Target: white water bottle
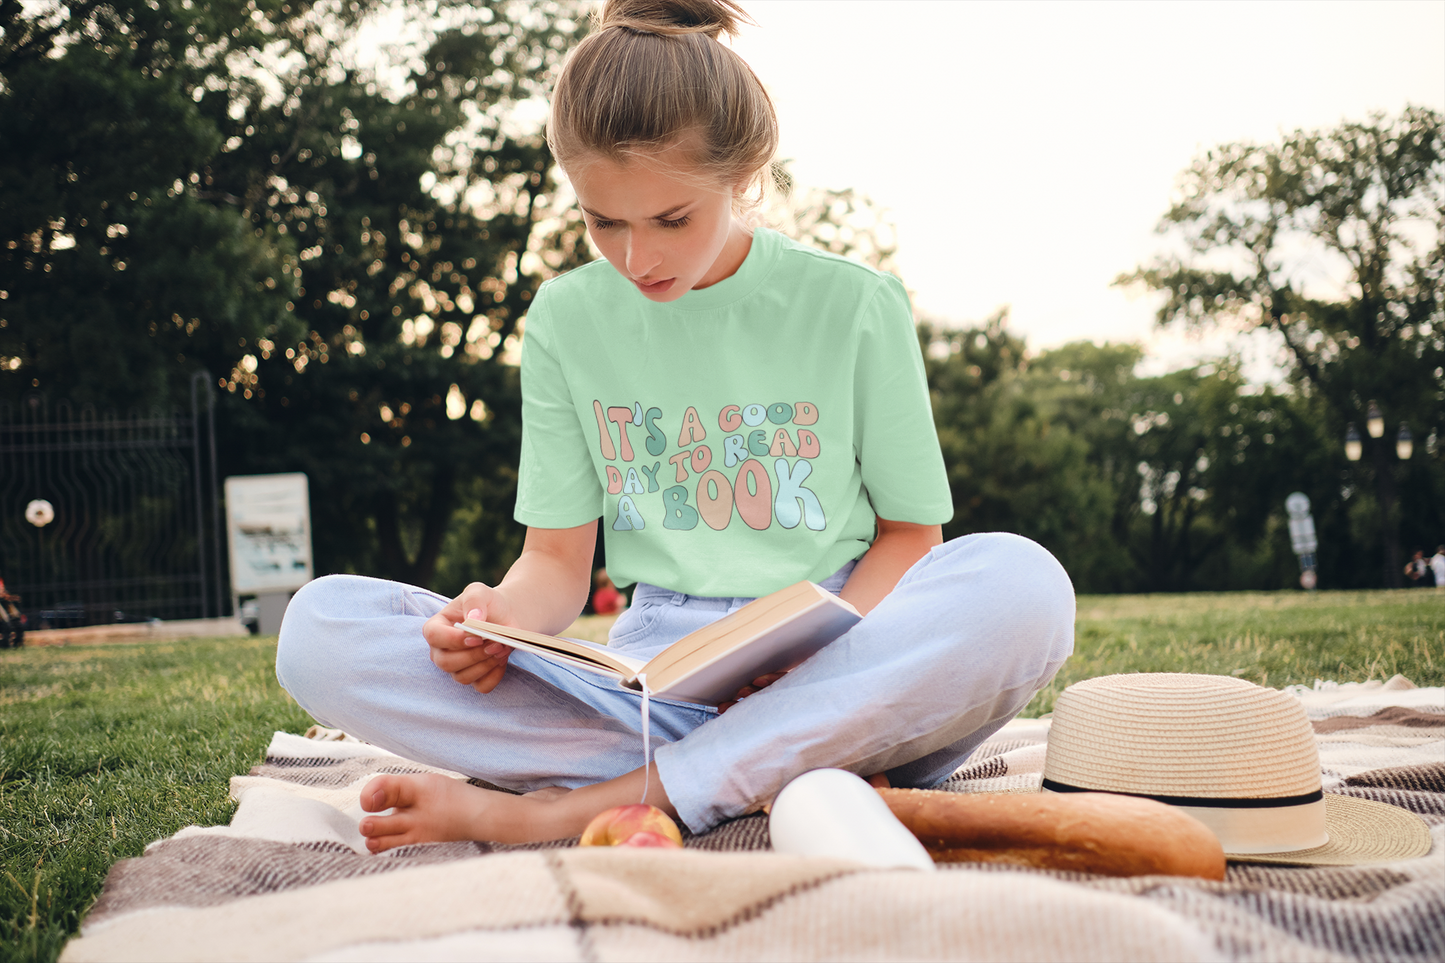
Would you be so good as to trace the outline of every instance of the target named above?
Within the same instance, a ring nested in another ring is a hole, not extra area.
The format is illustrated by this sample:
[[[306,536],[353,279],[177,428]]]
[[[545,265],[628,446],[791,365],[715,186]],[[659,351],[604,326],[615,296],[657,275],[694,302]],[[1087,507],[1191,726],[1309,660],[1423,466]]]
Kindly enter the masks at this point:
[[[787,784],[777,797],[771,809],[769,827],[774,850],[783,853],[843,858],[880,868],[908,868],[933,871],[934,862],[917,838],[895,817],[876,790],[860,777],[839,769],[818,769],[802,774]]]

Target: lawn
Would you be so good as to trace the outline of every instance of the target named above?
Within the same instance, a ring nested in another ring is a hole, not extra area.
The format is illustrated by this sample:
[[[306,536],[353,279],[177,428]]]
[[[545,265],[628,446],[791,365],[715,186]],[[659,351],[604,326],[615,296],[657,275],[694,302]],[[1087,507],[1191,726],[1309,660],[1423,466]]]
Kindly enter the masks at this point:
[[[108,867],[116,860],[140,855],[146,844],[191,824],[227,823],[235,807],[226,796],[228,779],[258,763],[273,730],[303,731],[312,722],[275,683],[273,637],[75,645],[0,652],[0,958],[52,961],[98,893]],[[1235,593],[1211,595],[1081,597],[1077,651],[1055,682],[1036,697],[1024,714],[1047,713],[1061,688],[1080,679],[1122,671],[1188,671],[1234,675],[1267,685],[1385,679],[1399,672],[1422,686],[1445,684],[1445,596],[1416,591],[1342,593]],[[601,637],[606,625],[594,620],[578,626],[574,634]]]

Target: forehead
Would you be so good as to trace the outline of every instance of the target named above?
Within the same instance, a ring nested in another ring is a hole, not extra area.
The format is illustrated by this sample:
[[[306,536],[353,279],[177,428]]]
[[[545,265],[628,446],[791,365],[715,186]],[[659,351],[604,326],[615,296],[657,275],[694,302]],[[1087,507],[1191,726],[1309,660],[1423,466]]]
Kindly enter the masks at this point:
[[[598,154],[588,154],[569,160],[565,171],[582,205],[597,212],[610,205],[654,207],[661,201],[670,201],[657,211],[708,195],[730,193],[718,179],[698,164],[694,145],[686,141],[680,141],[656,150],[630,152],[617,157]]]

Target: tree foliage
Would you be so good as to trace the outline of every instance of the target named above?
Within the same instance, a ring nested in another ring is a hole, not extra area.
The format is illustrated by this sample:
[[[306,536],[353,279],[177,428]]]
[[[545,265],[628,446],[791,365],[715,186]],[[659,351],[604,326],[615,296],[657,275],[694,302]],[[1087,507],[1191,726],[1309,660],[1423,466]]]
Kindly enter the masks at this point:
[[[1396,467],[1393,451],[1397,426],[1407,426],[1417,438],[1437,437],[1445,422],[1445,133],[1439,112],[1412,106],[1393,118],[1382,114],[1327,130],[1294,132],[1275,144],[1227,144],[1206,152],[1182,175],[1177,198],[1159,227],[1180,250],[1118,279],[1121,284],[1144,284],[1163,295],[1159,323],[1272,330],[1282,339],[1294,387],[1319,402],[1315,410],[1335,448],[1349,424],[1362,424],[1372,403],[1377,403],[1390,429],[1357,470],[1337,469],[1344,486],[1372,485],[1385,534],[1385,576],[1399,585],[1399,540],[1417,540],[1444,523],[1445,477],[1434,458]],[[1403,484],[1408,512],[1395,515]]]
[[[221,146],[223,139],[192,94],[210,77],[224,77],[228,60],[258,49],[266,40],[243,6],[236,3],[158,6],[136,3],[45,4],[30,14],[19,2],[0,1],[0,339],[0,394],[11,399],[32,387],[94,404],[124,406],[180,401],[194,367],[229,368],[240,341],[292,329],[285,310],[286,286],[274,284],[285,253],[270,236],[258,236],[236,211],[212,204],[188,187],[189,179]]]
[[[579,221],[558,201],[538,108],[550,73],[583,29],[576,4],[495,2],[417,6],[348,0],[336,2],[137,0],[25,10],[5,2],[0,119],[0,236],[8,240],[0,283],[0,389],[9,397],[32,387],[110,406],[178,402],[192,369],[206,367],[225,393],[221,412],[226,474],[303,469],[311,479],[317,560],[322,571],[359,571],[428,584],[447,540],[466,538],[451,522],[458,505],[484,497],[487,516],[509,517],[519,426],[515,353],[527,304],[543,278],[585,259]],[[473,518],[472,577],[504,567],[518,532]],[[378,62],[366,62],[357,37],[377,22],[391,25],[396,40]]]
[[[1005,311],[979,325],[958,329],[927,322],[919,327],[937,426],[956,511],[943,533],[950,538],[980,531],[1013,531],[1035,539],[1057,555],[1081,592],[1169,591],[1288,587],[1299,577],[1284,521],[1283,498],[1299,489],[1311,496],[1322,531],[1344,533],[1321,542],[1320,575],[1333,588],[1361,584],[1357,540],[1331,474],[1331,453],[1322,442],[1310,398],[1249,386],[1231,358],[1146,378],[1135,373],[1143,354],[1137,346],[1075,342],[1037,353],[1008,331]]]

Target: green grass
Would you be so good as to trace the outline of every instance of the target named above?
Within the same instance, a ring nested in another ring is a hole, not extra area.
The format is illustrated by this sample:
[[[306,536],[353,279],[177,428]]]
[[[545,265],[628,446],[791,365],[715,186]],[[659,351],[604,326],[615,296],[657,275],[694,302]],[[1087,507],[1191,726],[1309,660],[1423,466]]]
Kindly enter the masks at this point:
[[[108,868],[116,860],[140,855],[146,844],[192,824],[226,824],[235,810],[227,795],[229,778],[259,762],[273,730],[303,731],[312,721],[280,689],[274,678],[275,639],[238,638],[30,648],[0,652],[0,918],[0,958],[53,961],[97,895]]]
[[[235,809],[227,797],[228,779],[259,762],[273,729],[301,732],[312,722],[278,687],[273,674],[274,638],[232,638],[126,644],[113,643],[0,651],[0,959],[53,961],[95,898],[113,861],[140,855],[145,845],[191,824],[226,824]],[[1091,597],[1080,598],[1076,653],[1052,684],[1029,705],[1026,716],[1048,712],[1062,687],[1084,678],[1125,671],[1184,671],[1229,674],[1276,687],[1321,678],[1359,682],[1402,674],[1421,686],[1445,684],[1445,597],[1416,589],[1404,592],[1258,593]],[[598,637],[606,630],[603,620],[588,620],[571,634]]]
[[[1275,688],[1327,679],[1341,682],[1383,680],[1400,673],[1419,686],[1445,685],[1445,596],[1426,589],[1343,592],[1247,592],[1104,596],[1082,596],[1078,599],[1075,652],[1049,687],[1039,692],[1022,715],[1037,716],[1051,711],[1056,697],[1066,686],[1083,679],[1123,672],[1184,672],[1230,675]]]

